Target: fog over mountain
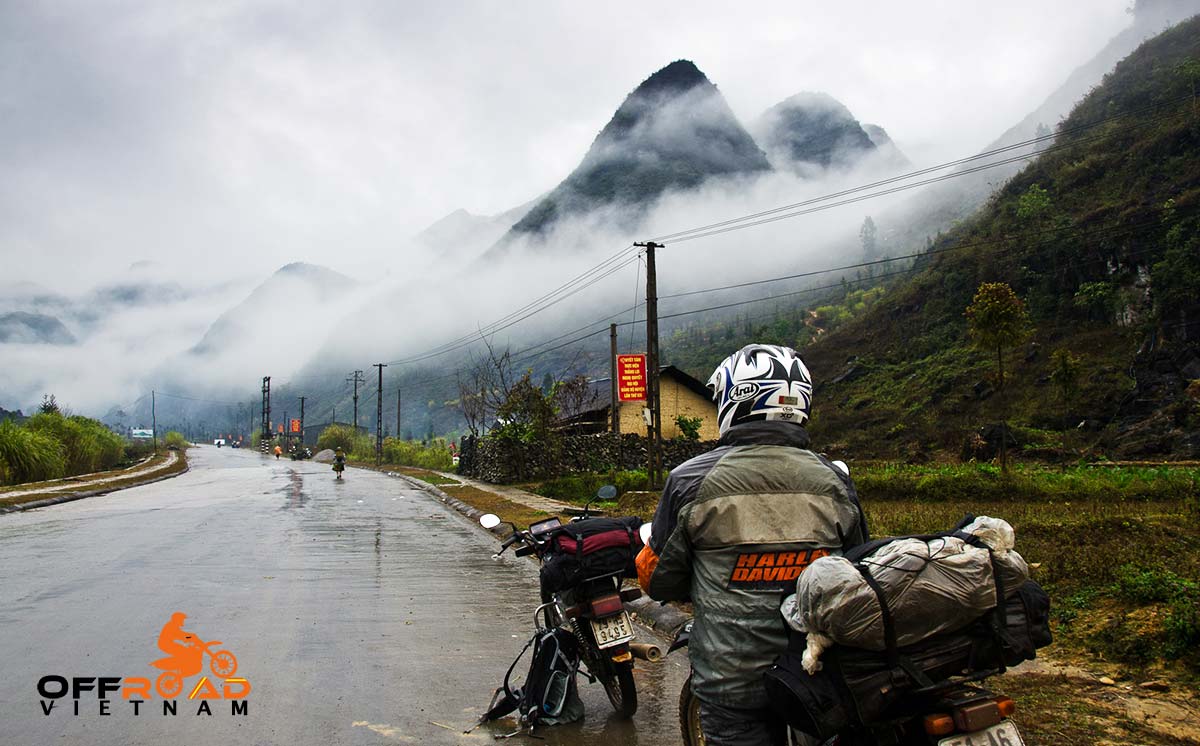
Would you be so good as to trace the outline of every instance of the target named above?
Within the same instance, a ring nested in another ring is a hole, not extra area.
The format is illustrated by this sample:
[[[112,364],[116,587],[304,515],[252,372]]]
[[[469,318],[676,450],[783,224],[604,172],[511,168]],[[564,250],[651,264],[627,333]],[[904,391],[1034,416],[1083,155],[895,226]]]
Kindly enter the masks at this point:
[[[899,158],[873,157],[815,174],[772,166],[746,128],[761,112],[800,91],[822,91],[843,104],[880,157],[890,150],[866,121],[878,123],[917,166],[975,151],[1024,116],[1072,69],[1130,23],[1123,0],[1059,3],[1051,12],[1032,0],[1003,7],[917,3],[860,13],[847,8],[767,4],[752,14],[720,2],[660,10],[629,2],[583,9],[542,2],[497,13],[483,2],[401,9],[386,4],[298,9],[239,1],[194,11],[136,1],[117,9],[81,4],[64,13],[38,5],[0,9],[0,226],[0,312],[52,316],[77,342],[71,346],[0,342],[0,406],[28,408],[49,391],[85,412],[132,401],[151,388],[222,398],[249,398],[262,375],[357,367],[426,350],[517,308],[632,241],[825,194],[894,173]],[[855,250],[863,214],[887,208],[881,200],[709,241],[677,244],[660,257],[662,292],[828,264]],[[638,268],[632,264],[546,314],[505,331],[517,343],[631,304]],[[360,283],[336,299],[241,305],[281,267],[294,262],[322,266]],[[628,45],[628,27],[672,27],[668,45]],[[502,263],[479,259],[498,240],[507,246]]]

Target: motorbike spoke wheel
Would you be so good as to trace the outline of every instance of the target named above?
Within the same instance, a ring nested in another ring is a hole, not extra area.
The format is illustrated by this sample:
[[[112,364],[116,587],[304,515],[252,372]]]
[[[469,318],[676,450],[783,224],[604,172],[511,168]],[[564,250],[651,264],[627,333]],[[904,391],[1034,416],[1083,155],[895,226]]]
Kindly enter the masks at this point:
[[[704,746],[705,741],[700,722],[700,702],[693,694],[690,674],[680,693],[679,704],[679,718],[682,738],[685,746]]]
[[[220,650],[210,656],[210,669],[214,675],[224,678],[229,678],[237,671],[237,661],[235,656],[229,650]]]
[[[610,702],[619,716],[623,718],[632,718],[636,712],[638,705],[636,688],[633,676],[631,663],[617,664],[609,662],[603,671],[596,672]]]
[[[165,699],[173,699],[181,692],[183,684],[183,678],[178,673],[172,672],[164,672],[156,679],[156,688],[159,694]]]

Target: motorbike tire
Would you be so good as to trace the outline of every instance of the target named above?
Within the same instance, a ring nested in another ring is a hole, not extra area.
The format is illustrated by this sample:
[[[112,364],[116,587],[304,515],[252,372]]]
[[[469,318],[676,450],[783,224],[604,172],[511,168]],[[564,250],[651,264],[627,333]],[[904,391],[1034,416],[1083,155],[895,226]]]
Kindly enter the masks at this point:
[[[610,663],[606,670],[598,675],[600,682],[604,688],[607,696],[618,716],[624,719],[632,718],[637,711],[638,705],[636,687],[632,671],[632,662],[618,664]]]
[[[705,741],[700,722],[700,702],[693,694],[691,685],[692,681],[690,674],[680,692],[678,712],[682,739],[685,746],[704,746]]]

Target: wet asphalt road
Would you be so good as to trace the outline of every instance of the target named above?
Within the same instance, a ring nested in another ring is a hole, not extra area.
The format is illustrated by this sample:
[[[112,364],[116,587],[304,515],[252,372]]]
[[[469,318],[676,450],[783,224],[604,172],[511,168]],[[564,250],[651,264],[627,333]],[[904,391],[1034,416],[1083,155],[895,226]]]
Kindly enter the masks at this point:
[[[537,592],[536,568],[524,559],[491,560],[496,543],[460,515],[393,478],[354,469],[338,484],[327,465],[270,459],[245,451],[204,447],[191,451],[191,472],[158,484],[0,518],[0,744],[425,744],[494,743],[493,735],[513,730],[508,720],[461,735],[484,707],[507,667],[530,633]],[[68,696],[44,716],[36,687],[40,677],[156,677],[157,634],[175,610],[188,614],[185,629],[236,654],[239,675],[249,681],[248,715],[231,715],[229,700],[210,699],[212,715],[198,714],[201,699],[186,699],[201,674],[187,678],[176,716],[164,716],[159,696],[140,706],[140,716],[117,693],[104,717],[94,690],[80,694],[78,717]],[[580,682],[587,715],[583,723],[540,730],[546,741],[519,741],[556,744],[679,744],[676,705],[687,659],[674,656],[664,664],[638,663],[639,712],[631,722],[616,720],[600,686]]]

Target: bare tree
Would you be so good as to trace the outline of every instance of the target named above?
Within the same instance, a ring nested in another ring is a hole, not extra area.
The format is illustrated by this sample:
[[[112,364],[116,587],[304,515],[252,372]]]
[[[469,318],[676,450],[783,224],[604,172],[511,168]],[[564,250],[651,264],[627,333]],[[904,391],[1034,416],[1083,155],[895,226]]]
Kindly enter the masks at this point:
[[[554,402],[557,407],[560,419],[570,419],[578,415],[596,408],[600,400],[599,391],[591,385],[586,375],[576,375],[556,383],[554,390]]]
[[[502,405],[507,401],[518,378],[514,375],[511,352],[507,347],[499,351],[486,337],[482,337],[487,354],[472,355],[469,364],[455,372],[459,395],[459,406],[471,434],[477,436],[486,431]]]

